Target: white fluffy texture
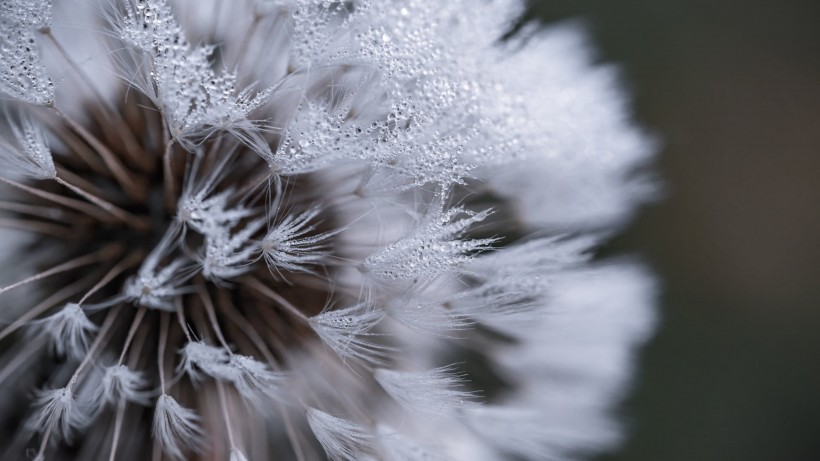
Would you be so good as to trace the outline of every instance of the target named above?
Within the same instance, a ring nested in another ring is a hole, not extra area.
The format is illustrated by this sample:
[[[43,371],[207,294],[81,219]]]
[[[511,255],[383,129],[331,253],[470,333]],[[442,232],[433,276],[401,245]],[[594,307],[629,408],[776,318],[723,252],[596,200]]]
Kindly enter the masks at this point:
[[[49,432],[58,439],[70,442],[76,430],[86,425],[89,421],[89,416],[83,406],[78,403],[70,388],[61,388],[39,392],[33,404],[37,409],[28,421],[26,426],[29,430],[42,433]]]
[[[308,377],[295,385],[257,359],[200,342],[188,342],[177,364],[192,382],[212,378],[233,384],[231,391],[267,415],[278,413],[267,404],[295,403],[284,408],[300,415],[308,401],[307,422],[329,457],[336,460],[497,460],[513,455],[526,460],[570,459],[574,453],[608,447],[619,438],[618,426],[607,410],[621,397],[629,376],[632,350],[646,338],[651,326],[652,280],[643,270],[627,263],[590,268],[588,254],[605,232],[624,221],[647,192],[647,183],[629,175],[647,159],[653,145],[630,123],[614,70],[593,65],[579,29],[567,25],[523,39],[499,41],[523,7],[519,0],[389,0],[341,2],[322,0],[217,1],[179,0],[96,0],[83,4],[83,14],[65,13],[59,35],[80,67],[94,75],[82,54],[97,53],[132,90],[144,93],[160,110],[170,139],[190,151],[176,217],[165,237],[130,275],[119,300],[172,313],[193,290],[184,284],[200,270],[208,291],[244,289],[242,275],[254,265],[267,265],[298,299],[305,279],[331,294],[327,309],[307,320],[317,337],[286,329],[319,309],[299,304],[267,313],[277,328],[254,324],[247,338],[225,338],[237,350],[267,333],[277,360]],[[36,46],[25,47],[45,20],[23,17],[31,6],[45,19],[49,2],[0,0],[0,91],[30,104],[49,105],[55,94]],[[154,407],[154,437],[168,456],[180,459],[204,446],[197,413],[162,394]],[[467,350],[480,350],[514,387],[484,407],[474,401],[449,368],[434,368]],[[39,178],[52,176],[45,135],[23,117],[0,147],[0,159],[18,172]],[[73,395],[64,389],[42,394],[34,421],[65,436],[85,419]],[[95,325],[74,309],[43,319],[57,346],[80,358]],[[59,87],[58,107],[77,112],[96,96],[53,49],[45,53]],[[143,378],[154,375],[119,366],[106,369],[100,388],[103,401],[142,401]],[[275,177],[247,184],[230,170],[249,163],[239,148],[218,159],[205,159],[214,143],[238,140],[259,154]],[[525,240],[496,248],[486,229],[503,238],[533,231]],[[486,193],[504,221],[513,213],[512,228],[501,228],[482,201]],[[502,331],[515,341],[495,341],[474,325]],[[310,192],[288,189],[308,173]],[[109,101],[117,95],[103,81],[98,88]],[[395,402],[378,401],[377,382]],[[215,413],[206,394],[200,415]],[[231,446],[231,461],[244,461],[245,454]],[[103,6],[108,29],[94,22]],[[30,72],[10,73],[22,61]],[[340,226],[317,235],[321,225]],[[242,305],[238,315],[259,307]],[[157,141],[167,133],[145,133]],[[160,337],[152,328],[145,337]],[[108,52],[98,49],[108,39]]]
[[[258,403],[263,402],[267,398],[279,398],[279,393],[278,389],[283,383],[285,377],[270,370],[266,364],[251,357],[235,354],[223,348],[211,346],[197,341],[188,343],[182,351],[182,359],[178,368],[183,371],[196,382],[202,379],[200,371],[213,378],[231,382],[240,394],[247,399],[254,400]]]
[[[453,367],[443,367],[435,369],[419,372],[378,369],[374,372],[374,378],[389,395],[406,410],[417,413],[425,418],[435,418],[454,415],[457,411],[474,403],[475,395],[468,391],[462,390],[465,384],[464,377],[454,372]]]
[[[386,350],[386,348],[367,338],[373,334],[369,333],[383,317],[383,312],[366,303],[365,303],[338,310],[326,311],[310,318],[310,325],[325,345],[331,349],[342,358],[354,358],[369,362],[377,362]]]
[[[37,179],[53,179],[56,175],[56,171],[43,126],[35,122],[29,114],[22,112],[13,113],[7,105],[2,112],[8,124],[9,133],[0,133],[0,166],[4,175],[9,173],[21,175]]]
[[[102,397],[105,402],[112,405],[117,405],[124,401],[139,403],[145,405],[148,401],[148,392],[145,390],[146,382],[141,373],[130,369],[124,365],[115,365],[106,368],[102,380]]]
[[[185,450],[200,451],[204,446],[203,433],[198,424],[199,419],[193,411],[182,406],[170,396],[163,394],[158,398],[154,411],[153,435],[167,454],[176,459],[184,459]]]
[[[495,325],[528,340],[522,347],[513,346],[495,355],[495,359],[510,373],[520,379],[521,390],[506,402],[506,406],[473,410],[470,424],[484,440],[505,452],[517,453],[527,459],[570,459],[570,453],[580,447],[590,452],[608,448],[619,441],[620,435],[617,421],[605,411],[622,397],[630,377],[632,349],[644,341],[653,328],[655,289],[653,281],[643,268],[633,264],[620,263],[597,268],[568,272],[557,278],[544,309],[546,314],[525,324]]]
[[[357,461],[368,451],[374,440],[370,430],[352,422],[336,417],[310,407],[307,411],[307,419],[309,426],[329,457],[335,461]]]
[[[175,310],[172,301],[173,297],[185,291],[178,286],[185,280],[178,276],[185,264],[184,260],[178,259],[161,268],[153,264],[144,264],[136,276],[129,281],[124,289],[124,295],[138,305],[155,309],[170,311]]]
[[[383,455],[387,461],[447,461],[447,457],[437,454],[435,450],[429,450],[415,443],[410,439],[404,436],[399,432],[388,426],[381,424],[378,428],[378,438],[379,446]]]
[[[230,352],[223,348],[208,345],[200,341],[192,341],[187,343],[181,352],[182,358],[177,369],[183,371],[195,381],[200,381],[202,377],[200,370],[209,376],[224,379],[228,373],[227,368],[230,357]]]
[[[250,222],[239,230],[232,232],[230,228],[225,227],[208,229],[209,232],[205,235],[204,256],[201,262],[203,275],[210,280],[216,281],[234,278],[250,270],[251,263],[258,259],[259,249],[256,243],[250,240],[252,236],[266,224],[265,219],[257,219]]]
[[[144,261],[136,275],[127,281],[123,291],[124,298],[136,304],[153,309],[168,311],[174,312],[173,297],[186,292],[186,289],[180,286],[194,273],[185,266],[191,266],[184,259],[178,258],[173,260],[163,267],[162,261],[178,244],[179,228],[171,228],[165,235],[162,240],[152,251]]]
[[[451,308],[444,307],[444,300],[426,300],[422,299],[410,300],[398,299],[385,305],[385,310],[388,316],[408,328],[423,335],[438,337],[450,337],[457,336],[459,331],[469,329],[475,323],[470,317],[476,314],[472,309],[459,308],[458,311]]]
[[[236,75],[226,70],[220,73],[214,72],[209,61],[216,48],[209,46],[193,46],[189,44],[173,13],[170,2],[166,0],[122,0],[120,4],[125,16],[112,11],[110,21],[124,43],[129,46],[118,62],[122,74],[132,84],[154,100],[161,109],[174,138],[184,143],[191,143],[194,138],[208,135],[219,129],[234,131],[238,136],[244,130],[252,134],[255,126],[247,120],[248,114],[269,99],[272,88],[258,93],[249,90],[236,92]]]
[[[0,91],[18,100],[37,105],[48,105],[53,103],[55,89],[41,58],[36,34],[38,29],[50,27],[51,21],[51,0],[5,0],[0,3]]]
[[[98,327],[87,317],[82,307],[75,303],[67,303],[62,309],[48,317],[36,321],[31,325],[36,331],[41,332],[49,336],[55,351],[59,356],[68,356],[76,360],[80,360],[85,356],[91,334],[97,331]]]
[[[264,258],[272,272],[282,275],[282,271],[289,272],[313,272],[312,267],[325,259],[328,248],[328,239],[333,236],[334,232],[328,232],[316,234],[317,219],[321,212],[321,208],[313,208],[304,212],[288,214],[270,228],[260,245]]]
[[[226,368],[230,359],[230,351],[220,347],[211,346],[200,341],[190,341],[180,352],[182,355],[182,359],[179,363],[178,369],[185,372],[194,382],[202,380],[202,375],[199,370],[212,377],[223,377],[227,373]]]
[[[217,229],[232,228],[237,225],[239,221],[253,215],[253,211],[243,207],[228,207],[228,201],[233,191],[227,190],[212,195],[213,180],[208,177],[208,181],[195,191],[190,187],[186,187],[179,201],[179,219],[199,233],[205,235],[212,232],[216,232]]]
[[[401,280],[411,280],[417,283],[431,280],[443,273],[455,270],[473,259],[469,253],[487,249],[494,239],[458,239],[474,224],[481,221],[490,214],[489,210],[475,213],[456,207],[448,210],[434,206],[430,213],[422,217],[414,230],[406,237],[385,247],[381,250],[365,259],[363,266],[367,272],[377,278],[390,281]],[[456,219],[460,214],[468,217]]]
[[[267,398],[277,398],[281,399],[281,386],[285,385],[284,379],[284,375],[271,371],[266,364],[251,357],[236,354],[232,354],[230,358],[229,365],[231,372],[230,380],[241,395],[248,400],[254,400],[263,402]]]
[[[479,256],[465,268],[473,280],[473,287],[462,292],[454,302],[454,311],[486,320],[492,317],[521,314],[524,319],[529,311],[536,310],[543,302],[543,297],[548,294],[554,279],[561,276],[565,271],[584,264],[589,258],[588,252],[597,241],[593,237],[574,238],[550,237],[537,239],[513,245],[503,251]]]
[[[644,178],[631,179],[630,174],[636,166],[643,164],[656,151],[653,143],[631,123],[624,99],[621,94],[616,70],[610,67],[592,68],[589,49],[579,28],[572,25],[566,25],[535,34],[518,53],[509,53],[497,67],[496,76],[505,88],[515,88],[519,96],[514,105],[516,116],[500,127],[506,137],[517,139],[524,153],[520,161],[510,162],[486,175],[487,179],[494,190],[517,204],[519,219],[533,226],[550,226],[554,228],[599,227],[621,223],[628,217],[636,202],[647,197],[653,188]],[[548,87],[554,97],[546,98],[537,93]]]

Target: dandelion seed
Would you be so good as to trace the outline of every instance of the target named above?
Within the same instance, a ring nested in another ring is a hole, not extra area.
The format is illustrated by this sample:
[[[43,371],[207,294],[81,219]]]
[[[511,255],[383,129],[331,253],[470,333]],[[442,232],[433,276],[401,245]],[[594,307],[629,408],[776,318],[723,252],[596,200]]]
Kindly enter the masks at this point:
[[[10,142],[4,137],[0,139],[0,166],[4,167],[4,173],[10,172],[38,179],[54,179],[57,174],[43,127],[34,121],[29,115],[22,113],[16,116],[9,112],[8,108],[4,108],[4,115],[9,124],[10,131],[14,142]]]
[[[38,409],[27,423],[27,427],[31,430],[51,434],[65,441],[71,442],[74,432],[87,424],[90,416],[79,406],[71,389],[66,388],[41,391],[33,403]],[[43,437],[48,438],[48,434]]]
[[[105,369],[104,375],[102,380],[103,390],[103,400],[109,404],[117,404],[122,400],[130,402],[134,402],[142,404],[147,404],[148,398],[145,388],[146,382],[140,373],[129,369],[126,365],[115,365]]]
[[[33,324],[33,328],[49,336],[55,351],[59,356],[68,356],[76,360],[82,359],[85,355],[88,348],[89,336],[99,328],[88,318],[80,305],[75,303],[68,303],[58,312],[46,318],[37,321]]]
[[[334,460],[355,460],[368,450],[373,438],[366,429],[351,422],[311,408],[307,410],[308,424],[329,457]]]
[[[296,215],[288,215],[267,232],[260,246],[265,259],[271,271],[304,272],[311,272],[310,266],[320,263],[325,256],[329,239],[335,234],[331,232],[316,234],[316,224],[311,224],[321,212],[318,207]]]
[[[327,311],[310,318],[310,325],[325,344],[342,358],[356,358],[361,360],[378,362],[380,357],[385,353],[386,348],[368,339],[369,333],[383,317],[383,313],[366,304],[361,304],[343,309]]]
[[[452,367],[443,367],[422,372],[412,372],[378,369],[374,373],[374,378],[391,397],[407,410],[417,412],[429,417],[437,417],[453,415],[459,408],[468,406],[474,402],[475,395],[467,391],[457,389],[464,385],[464,377],[454,373]]]
[[[165,452],[177,459],[184,459],[184,449],[198,451],[203,448],[203,434],[198,424],[199,419],[194,412],[180,405],[171,397],[167,395],[161,395],[157,401],[155,407],[153,430],[154,437],[159,441]]]

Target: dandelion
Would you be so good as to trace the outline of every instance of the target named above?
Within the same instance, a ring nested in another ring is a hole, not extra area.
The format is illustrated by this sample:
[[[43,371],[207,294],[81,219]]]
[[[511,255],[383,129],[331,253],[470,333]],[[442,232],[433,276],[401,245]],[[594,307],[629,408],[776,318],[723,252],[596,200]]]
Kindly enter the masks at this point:
[[[571,25],[507,35],[524,9],[521,0],[450,1],[426,0],[86,0],[80,1],[0,0],[0,225],[4,268],[0,278],[0,435],[1,459],[74,460],[424,460],[571,459],[613,446],[621,434],[609,411],[628,383],[631,352],[651,330],[652,277],[636,263],[594,261],[594,250],[652,190],[635,171],[651,156],[653,144],[630,123],[614,70],[592,65],[580,31]]]

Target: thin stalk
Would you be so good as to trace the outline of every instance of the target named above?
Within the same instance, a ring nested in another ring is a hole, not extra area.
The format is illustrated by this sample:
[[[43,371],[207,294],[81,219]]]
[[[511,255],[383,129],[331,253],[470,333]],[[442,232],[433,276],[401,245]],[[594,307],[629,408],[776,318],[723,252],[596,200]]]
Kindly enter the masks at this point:
[[[0,209],[7,211],[24,214],[31,216],[47,219],[51,221],[57,221],[70,224],[75,222],[79,215],[67,216],[66,211],[60,208],[32,205],[9,201],[0,200]]]
[[[136,201],[144,196],[137,183],[133,181],[130,174],[114,153],[98,139],[85,128],[55,106],[50,108],[67,123],[84,141],[88,143],[101,158],[116,180],[127,194]]]
[[[167,312],[162,312],[160,319],[160,332],[158,348],[158,363],[161,391],[162,396],[166,394],[166,385],[164,364],[165,354],[169,331],[169,321]]]
[[[91,296],[100,289],[111,281],[115,277],[120,274],[126,269],[136,264],[142,256],[139,251],[134,251],[125,259],[112,268],[104,277],[81,298],[78,304],[82,304]]]
[[[176,187],[173,175],[173,170],[171,162],[172,147],[174,143],[173,138],[167,142],[163,155],[163,181],[166,206],[169,212],[173,213],[176,208]]]
[[[263,283],[254,277],[251,276],[246,279],[249,285],[260,293],[268,297],[277,302],[282,307],[297,318],[309,324],[310,320],[307,316],[283,297],[263,284]]]
[[[29,309],[22,315],[0,332],[0,340],[1,340],[24,325],[30,320],[38,316],[60,302],[80,292],[82,287],[90,283],[97,275],[92,274],[60,289],[33,307]]]
[[[121,365],[124,359],[126,353],[135,335],[137,330],[141,324],[143,318],[144,318],[147,309],[144,307],[140,307],[137,312],[134,318],[131,326],[128,333],[119,358],[117,365]]]
[[[218,320],[215,313],[214,305],[206,289],[203,285],[200,285],[198,292],[202,301],[212,327],[220,343],[226,350],[231,351],[223,335],[218,323]]]
[[[112,441],[111,450],[110,455],[108,461],[114,461],[123,422],[126,403],[125,399],[123,397],[118,404],[115,420],[114,433]]]
[[[0,289],[0,294],[4,293],[20,286],[57,274],[98,262],[111,255],[113,247],[109,246],[95,252],[73,259],[49,269],[7,286]]]
[[[228,438],[231,449],[235,449],[236,445],[231,424],[231,419],[228,411],[227,404],[227,400],[225,394],[224,384],[219,380],[216,381],[220,404],[227,431]]]
[[[98,350],[103,343],[117,316],[117,312],[112,309],[107,314],[105,319],[96,336],[94,341],[86,354],[84,358],[71,377],[67,386],[68,390],[73,390],[73,388],[79,380],[81,374],[95,356]]]
[[[59,176],[55,176],[53,180],[64,186],[116,217],[125,223],[139,229],[146,229],[148,225],[145,220],[134,215],[116,206],[109,202],[104,200],[99,197],[88,192],[68,182]]]
[[[7,228],[28,231],[59,238],[65,238],[71,236],[71,229],[67,227],[35,220],[0,218],[0,228]]]
[[[129,130],[125,121],[118,112],[109,107],[104,96],[78,63],[71,57],[67,51],[52,33],[51,29],[46,29],[43,33],[55,47],[63,58],[81,78],[82,82],[95,94],[97,100],[103,102],[101,106],[103,110],[105,119],[96,115],[98,123],[116,123],[119,129],[117,131],[126,148],[126,151],[133,160],[139,162],[141,158],[133,133]]]
[[[101,209],[84,202],[59,195],[43,191],[4,177],[0,176],[0,181],[5,183],[11,186],[52,202],[56,203],[81,212],[100,220],[104,222],[112,222],[115,217]]]

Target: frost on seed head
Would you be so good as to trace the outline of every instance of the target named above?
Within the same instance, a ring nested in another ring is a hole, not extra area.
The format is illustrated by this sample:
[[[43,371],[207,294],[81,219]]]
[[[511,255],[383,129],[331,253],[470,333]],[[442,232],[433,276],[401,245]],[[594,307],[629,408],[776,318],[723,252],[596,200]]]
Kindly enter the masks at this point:
[[[173,301],[175,297],[188,292],[189,288],[180,286],[195,273],[190,262],[186,259],[180,257],[172,260],[163,266],[163,262],[178,246],[181,227],[172,225],[168,230],[163,238],[145,259],[136,275],[127,280],[123,292],[124,299],[141,306],[159,310],[174,311],[175,307]]]
[[[191,341],[181,350],[182,358],[178,367],[178,371],[183,371],[195,382],[202,381],[202,373],[214,378],[232,383],[239,393],[246,399],[258,402],[272,398],[278,398],[280,394],[280,387],[284,379],[282,374],[271,371],[267,365],[251,357],[232,353],[224,348],[211,346],[199,341]]]
[[[37,30],[50,27],[51,19],[51,0],[7,0],[0,3],[0,91],[20,101],[38,105],[51,105],[54,100],[54,86],[41,59],[36,38]]]
[[[383,317],[384,313],[366,303],[362,303],[343,309],[326,311],[310,318],[310,325],[324,344],[342,358],[354,358],[368,362],[379,362],[386,351],[385,347],[368,340],[368,336],[374,336],[370,332]]]
[[[598,239],[591,237],[576,238],[548,237],[510,246],[501,251],[481,255],[466,267],[473,286],[461,293],[454,303],[454,311],[480,318],[487,318],[502,315],[514,315],[524,313],[542,304],[553,278],[589,260],[588,252]]]
[[[251,264],[258,258],[259,250],[257,243],[251,239],[266,223],[266,218],[259,218],[248,223],[240,230],[232,234],[230,228],[222,227],[210,228],[205,236],[204,255],[201,261],[203,275],[210,280],[215,281],[227,280],[238,276],[252,269]]]
[[[163,394],[158,398],[154,410],[153,435],[165,452],[172,457],[179,460],[184,459],[184,450],[201,451],[204,447],[203,433],[198,423],[200,418],[191,410],[182,406],[169,395]]]
[[[390,281],[407,280],[422,282],[434,279],[439,274],[456,270],[473,259],[472,253],[488,249],[495,239],[459,239],[474,223],[482,221],[490,214],[489,210],[476,213],[457,206],[448,210],[434,204],[431,212],[424,216],[411,233],[397,242],[391,244],[365,259],[363,266],[366,271],[377,278]],[[467,215],[466,218],[456,219],[458,215]]]
[[[235,226],[242,220],[253,215],[254,211],[244,207],[229,207],[229,201],[234,192],[230,189],[211,195],[209,189],[204,189],[196,192],[186,190],[180,198],[178,208],[178,216],[179,220],[203,235],[213,232],[220,228],[231,228]]]
[[[189,264],[182,258],[171,261],[167,266],[160,268],[144,263],[135,277],[129,279],[124,289],[124,296],[129,300],[141,306],[159,310],[174,311],[173,298],[189,290],[178,286],[188,278],[183,275],[185,266]]]
[[[235,354],[231,354],[229,365],[231,372],[231,376],[230,380],[241,396],[249,400],[260,402],[266,399],[275,398],[282,399],[281,393],[284,377],[281,373],[277,373],[270,370],[267,365],[251,357]]]
[[[114,405],[119,404],[124,401],[139,403],[145,405],[148,403],[148,393],[144,390],[146,386],[146,382],[141,373],[134,371],[123,365],[115,365],[106,368],[102,380],[102,385],[103,399],[106,403]]]
[[[348,44],[351,24],[361,11],[366,9],[371,2],[368,0],[357,2],[355,13],[347,2],[332,2],[321,0],[282,0],[277,2],[289,12],[292,23],[292,33],[290,47],[290,66],[294,69],[301,69],[324,66],[332,64],[341,64],[350,59],[351,49]]]
[[[387,303],[385,310],[390,317],[415,332],[434,337],[449,337],[456,331],[469,329],[474,323],[466,313],[443,306],[447,300],[401,300],[397,299]]]
[[[85,426],[90,421],[90,416],[87,411],[75,398],[70,387],[40,391],[32,404],[36,410],[25,426],[31,431],[43,433],[49,432],[59,439],[70,442],[75,431]]]
[[[390,160],[379,164],[374,178],[368,180],[363,189],[382,193],[404,191],[414,189],[429,184],[435,184],[445,190],[456,184],[465,184],[465,180],[476,166],[464,161],[463,156],[463,146],[468,142],[468,138],[462,135],[449,135],[447,136],[438,136],[426,142],[397,142],[392,147]]]
[[[192,46],[185,37],[185,32],[176,21],[171,4],[166,0],[120,0],[121,10],[109,12],[109,23],[125,46],[118,54],[120,71],[127,82],[151,98],[161,110],[172,132],[172,137],[192,149],[196,138],[204,138],[219,129],[231,131],[253,148],[267,150],[267,146],[256,138],[259,125],[247,119],[250,113],[270,100],[277,87],[256,92],[249,88],[237,90],[237,75],[227,70],[215,72],[211,63],[216,46]]]
[[[212,377],[223,379],[230,373],[227,370],[230,357],[230,352],[223,348],[208,345],[200,341],[189,341],[181,351],[182,358],[178,366],[178,371],[184,371],[194,382],[202,380],[202,372]]]
[[[335,461],[355,461],[361,459],[362,455],[368,452],[373,441],[373,436],[368,429],[350,421],[336,417],[310,407],[307,411],[308,423],[316,438],[323,447],[329,458]]]
[[[53,179],[56,175],[56,170],[43,126],[35,121],[32,116],[21,111],[13,111],[7,106],[3,106],[2,114],[7,122],[8,133],[0,127],[0,168],[4,174],[10,173],[23,175],[36,179]]]
[[[465,385],[464,377],[454,372],[452,365],[420,372],[398,371],[378,368],[374,373],[374,378],[389,395],[406,410],[419,413],[427,417],[433,417],[452,416],[461,408],[475,404],[475,394],[459,389]]]
[[[83,359],[87,350],[91,334],[97,331],[98,327],[88,319],[82,307],[75,303],[67,303],[61,310],[48,317],[32,322],[32,329],[49,337],[56,353],[60,356],[68,356],[76,360]]]
[[[269,230],[260,245],[265,261],[272,272],[284,271],[313,273],[311,266],[320,263],[327,255],[329,249],[327,241],[336,233],[330,232],[315,234],[317,224],[316,219],[321,214],[322,208],[315,207],[299,214],[293,213],[287,214]]]

